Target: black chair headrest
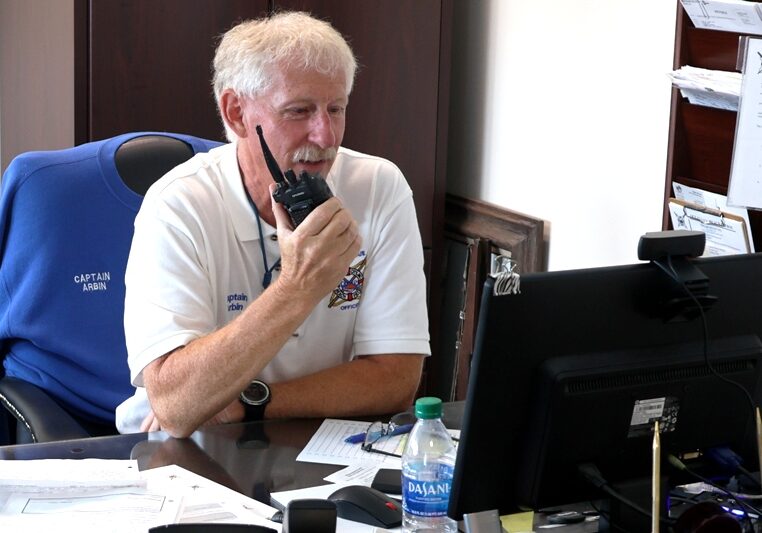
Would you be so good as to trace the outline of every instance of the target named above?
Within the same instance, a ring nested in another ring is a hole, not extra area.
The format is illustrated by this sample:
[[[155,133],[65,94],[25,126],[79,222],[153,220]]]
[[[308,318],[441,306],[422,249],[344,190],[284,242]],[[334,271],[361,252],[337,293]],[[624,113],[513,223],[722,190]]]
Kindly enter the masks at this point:
[[[125,184],[138,194],[143,195],[154,182],[174,167],[184,162],[194,155],[194,150],[189,144],[182,140],[173,137],[158,135],[147,135],[131,139],[122,144],[117,150],[115,156],[116,168]]]

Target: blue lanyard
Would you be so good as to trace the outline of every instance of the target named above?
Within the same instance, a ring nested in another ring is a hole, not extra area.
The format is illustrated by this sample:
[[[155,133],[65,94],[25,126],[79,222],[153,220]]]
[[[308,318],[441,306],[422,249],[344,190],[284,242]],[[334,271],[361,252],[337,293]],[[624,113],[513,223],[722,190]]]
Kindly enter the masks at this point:
[[[247,199],[252,207],[256,217],[258,228],[261,253],[265,272],[264,274],[262,284],[264,290],[271,284],[273,270],[277,269],[280,264],[280,258],[272,265],[274,266],[268,268],[268,262],[267,260],[261,218],[257,206],[250,196],[244,185],[244,189],[246,192]]]

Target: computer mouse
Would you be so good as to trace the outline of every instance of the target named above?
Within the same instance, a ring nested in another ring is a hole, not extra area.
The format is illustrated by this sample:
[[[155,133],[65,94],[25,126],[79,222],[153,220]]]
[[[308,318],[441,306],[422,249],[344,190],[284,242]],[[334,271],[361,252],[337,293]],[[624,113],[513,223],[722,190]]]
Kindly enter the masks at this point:
[[[379,491],[368,486],[356,485],[350,485],[334,491],[327,499],[335,503],[338,517],[345,519],[388,529],[401,526],[402,516],[401,504],[396,500]]]

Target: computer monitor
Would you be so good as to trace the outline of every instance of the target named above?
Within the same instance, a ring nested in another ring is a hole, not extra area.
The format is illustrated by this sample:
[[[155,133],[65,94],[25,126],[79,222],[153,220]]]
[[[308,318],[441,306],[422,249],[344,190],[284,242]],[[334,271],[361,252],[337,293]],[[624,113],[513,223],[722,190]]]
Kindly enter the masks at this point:
[[[698,296],[704,306],[705,325],[692,298],[686,301],[684,290],[654,263],[528,274],[521,276],[520,294],[493,295],[495,281],[489,278],[484,287],[449,510],[450,516],[459,520],[466,513],[497,509],[501,514],[602,498],[604,494],[578,474],[579,464],[594,464],[611,485],[650,481],[654,419],[660,419],[662,455],[700,456],[711,447],[728,447],[741,456],[747,468],[757,471],[752,402],[743,391],[712,374],[705,361],[705,329],[709,357],[713,370],[744,387],[755,405],[759,405],[762,360],[762,253],[687,260],[686,266],[706,275],[705,293]]]

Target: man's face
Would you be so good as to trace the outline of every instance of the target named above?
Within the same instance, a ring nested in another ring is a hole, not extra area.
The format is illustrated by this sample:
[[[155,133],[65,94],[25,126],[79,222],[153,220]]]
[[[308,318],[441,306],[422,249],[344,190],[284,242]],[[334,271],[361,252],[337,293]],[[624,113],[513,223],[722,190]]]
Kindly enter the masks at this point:
[[[271,88],[257,97],[245,100],[244,119],[249,135],[245,140],[261,170],[266,172],[258,137],[255,132],[255,125],[261,124],[266,142],[284,173],[290,167],[297,175],[302,171],[326,177],[335,157],[335,152],[342,142],[345,126],[345,112],[348,101],[343,74],[333,77],[318,73],[294,69],[276,71]]]

